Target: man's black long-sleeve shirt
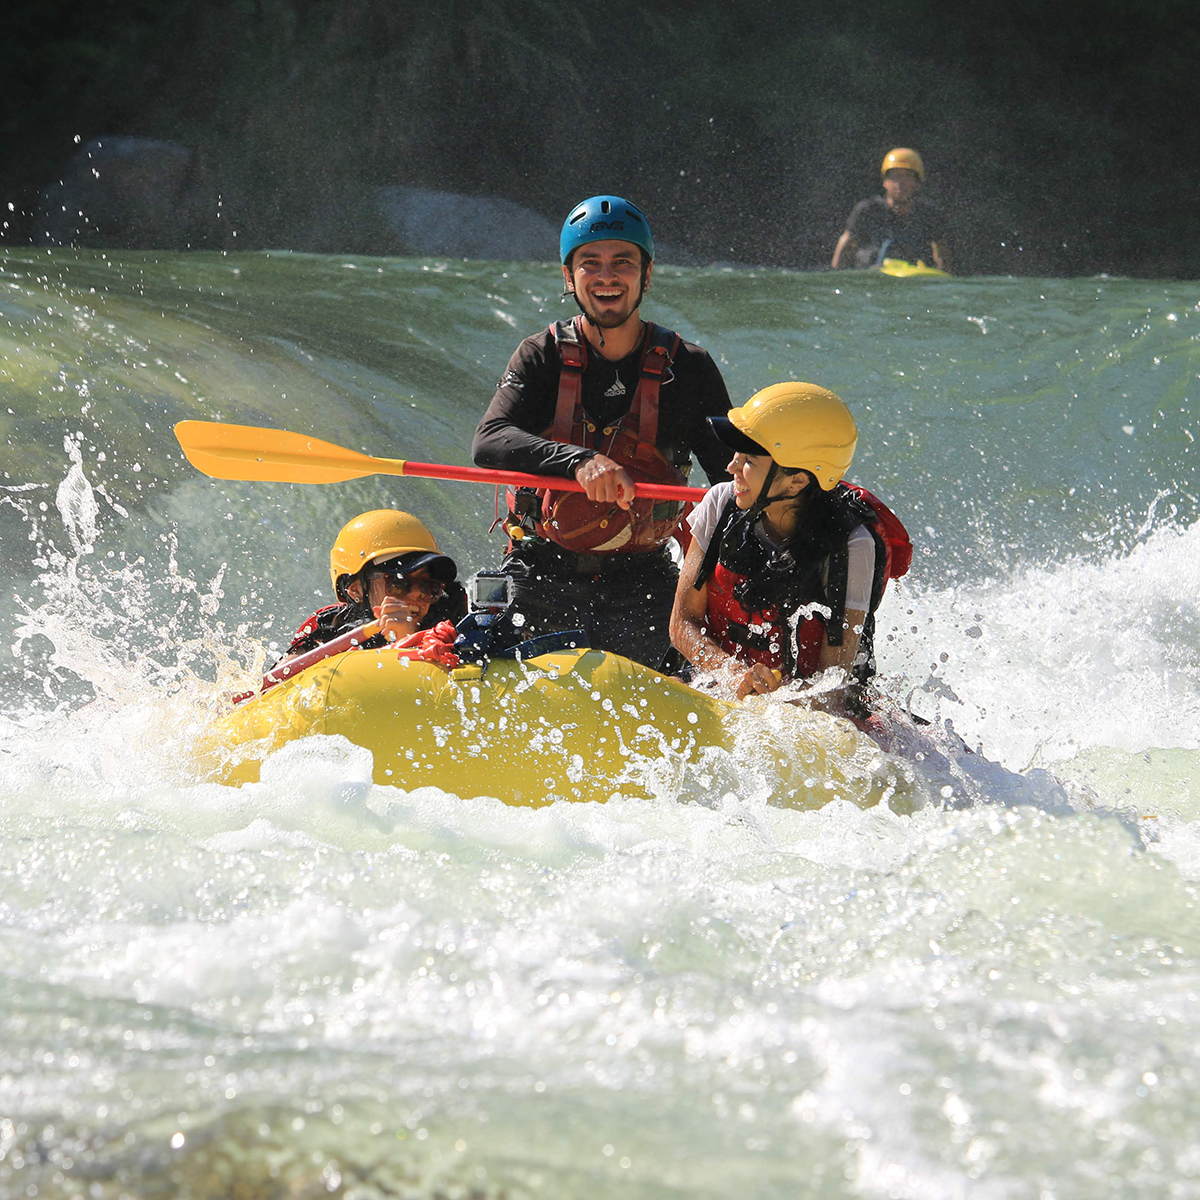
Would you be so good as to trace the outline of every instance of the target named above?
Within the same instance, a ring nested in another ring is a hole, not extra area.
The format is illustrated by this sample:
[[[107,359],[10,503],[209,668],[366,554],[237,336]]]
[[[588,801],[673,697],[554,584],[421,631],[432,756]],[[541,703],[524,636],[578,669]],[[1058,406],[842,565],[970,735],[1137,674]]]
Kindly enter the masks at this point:
[[[562,360],[552,332],[547,329],[524,340],[516,350],[474,435],[472,453],[476,465],[572,478],[577,467],[597,451],[553,441],[544,436],[554,422]],[[728,478],[725,468],[731,452],[716,439],[705,417],[726,414],[731,404],[720,372],[708,353],[695,344],[681,341],[673,363],[660,384],[657,446],[666,458],[686,471],[693,452],[711,484]],[[612,424],[628,413],[638,381],[645,338],[631,355],[612,363],[589,345],[580,398],[588,418],[599,427]]]

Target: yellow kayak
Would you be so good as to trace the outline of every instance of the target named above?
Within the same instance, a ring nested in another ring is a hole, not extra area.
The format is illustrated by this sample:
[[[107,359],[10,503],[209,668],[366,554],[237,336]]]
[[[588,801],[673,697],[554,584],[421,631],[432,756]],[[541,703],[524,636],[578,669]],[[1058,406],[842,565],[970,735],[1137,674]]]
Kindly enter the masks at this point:
[[[928,266],[920,259],[915,264],[904,260],[884,258],[879,268],[881,273],[896,277],[931,277],[949,278],[949,273],[935,267]]]
[[[604,801],[618,796],[719,798],[727,793],[769,795],[774,803],[813,809],[839,797],[866,806],[894,796],[899,782],[877,745],[846,721],[777,702],[727,703],[615,654],[592,650],[559,651],[521,662],[507,658],[448,671],[432,663],[405,659],[387,649],[350,651],[323,660],[218,719],[205,755],[215,777],[229,785],[257,781],[262,760],[288,743],[310,735],[337,735],[374,753],[374,782],[407,790],[432,785],[463,798],[491,796],[513,805],[539,806],[557,801]]]

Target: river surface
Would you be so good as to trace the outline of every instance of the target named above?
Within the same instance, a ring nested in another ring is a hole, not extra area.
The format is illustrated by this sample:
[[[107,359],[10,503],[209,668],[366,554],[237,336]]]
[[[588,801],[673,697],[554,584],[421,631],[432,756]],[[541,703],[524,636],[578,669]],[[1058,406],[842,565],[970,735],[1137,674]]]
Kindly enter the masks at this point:
[[[907,765],[924,806],[910,814],[842,799],[806,811],[783,806],[762,786],[517,810],[488,797],[372,786],[369,754],[328,738],[294,744],[268,762],[260,783],[232,789],[206,779],[192,752],[198,737],[327,594],[330,538],[354,513],[388,504],[420,512],[467,571],[499,560],[492,488],[379,477],[327,487],[212,482],[182,460],[171,426],[189,417],[293,428],[381,456],[466,464],[472,430],[519,339],[564,314],[555,266],[280,254],[186,255],[0,251],[0,619],[8,652],[0,662],[0,1188],[3,1197],[381,1197],[996,1198],[1200,1197],[1197,883],[1200,878],[1200,284],[1101,278],[912,280],[755,270],[657,269],[645,312],[712,351],[737,402],[768,383],[799,377],[834,389],[852,406],[862,434],[852,477],[886,499],[911,528],[917,557],[879,612],[881,689],[930,721],[931,756]]]

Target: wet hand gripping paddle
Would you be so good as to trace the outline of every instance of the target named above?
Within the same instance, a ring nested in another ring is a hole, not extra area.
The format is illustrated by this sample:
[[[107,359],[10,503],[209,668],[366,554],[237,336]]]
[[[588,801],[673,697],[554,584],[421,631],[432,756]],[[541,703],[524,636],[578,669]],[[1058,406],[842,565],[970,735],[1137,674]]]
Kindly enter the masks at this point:
[[[574,479],[482,468],[425,463],[369,456],[307,435],[289,431],[189,419],[175,424],[175,433],[187,459],[196,469],[216,479],[317,484],[341,482],[377,474],[441,479],[499,485],[551,488],[558,491],[585,492],[585,488]],[[706,489],[636,482],[635,496],[676,501],[700,501]]]

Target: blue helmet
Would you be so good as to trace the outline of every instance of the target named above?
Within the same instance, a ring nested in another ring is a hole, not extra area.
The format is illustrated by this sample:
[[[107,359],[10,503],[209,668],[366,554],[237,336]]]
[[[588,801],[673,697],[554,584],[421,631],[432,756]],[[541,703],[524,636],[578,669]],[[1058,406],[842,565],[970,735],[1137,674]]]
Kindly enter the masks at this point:
[[[654,256],[653,238],[646,218],[638,208],[623,198],[610,195],[601,195],[585,200],[573,208],[563,225],[560,237],[560,260],[565,265],[573,251],[583,245],[602,240],[624,240],[641,247],[652,261]]]

